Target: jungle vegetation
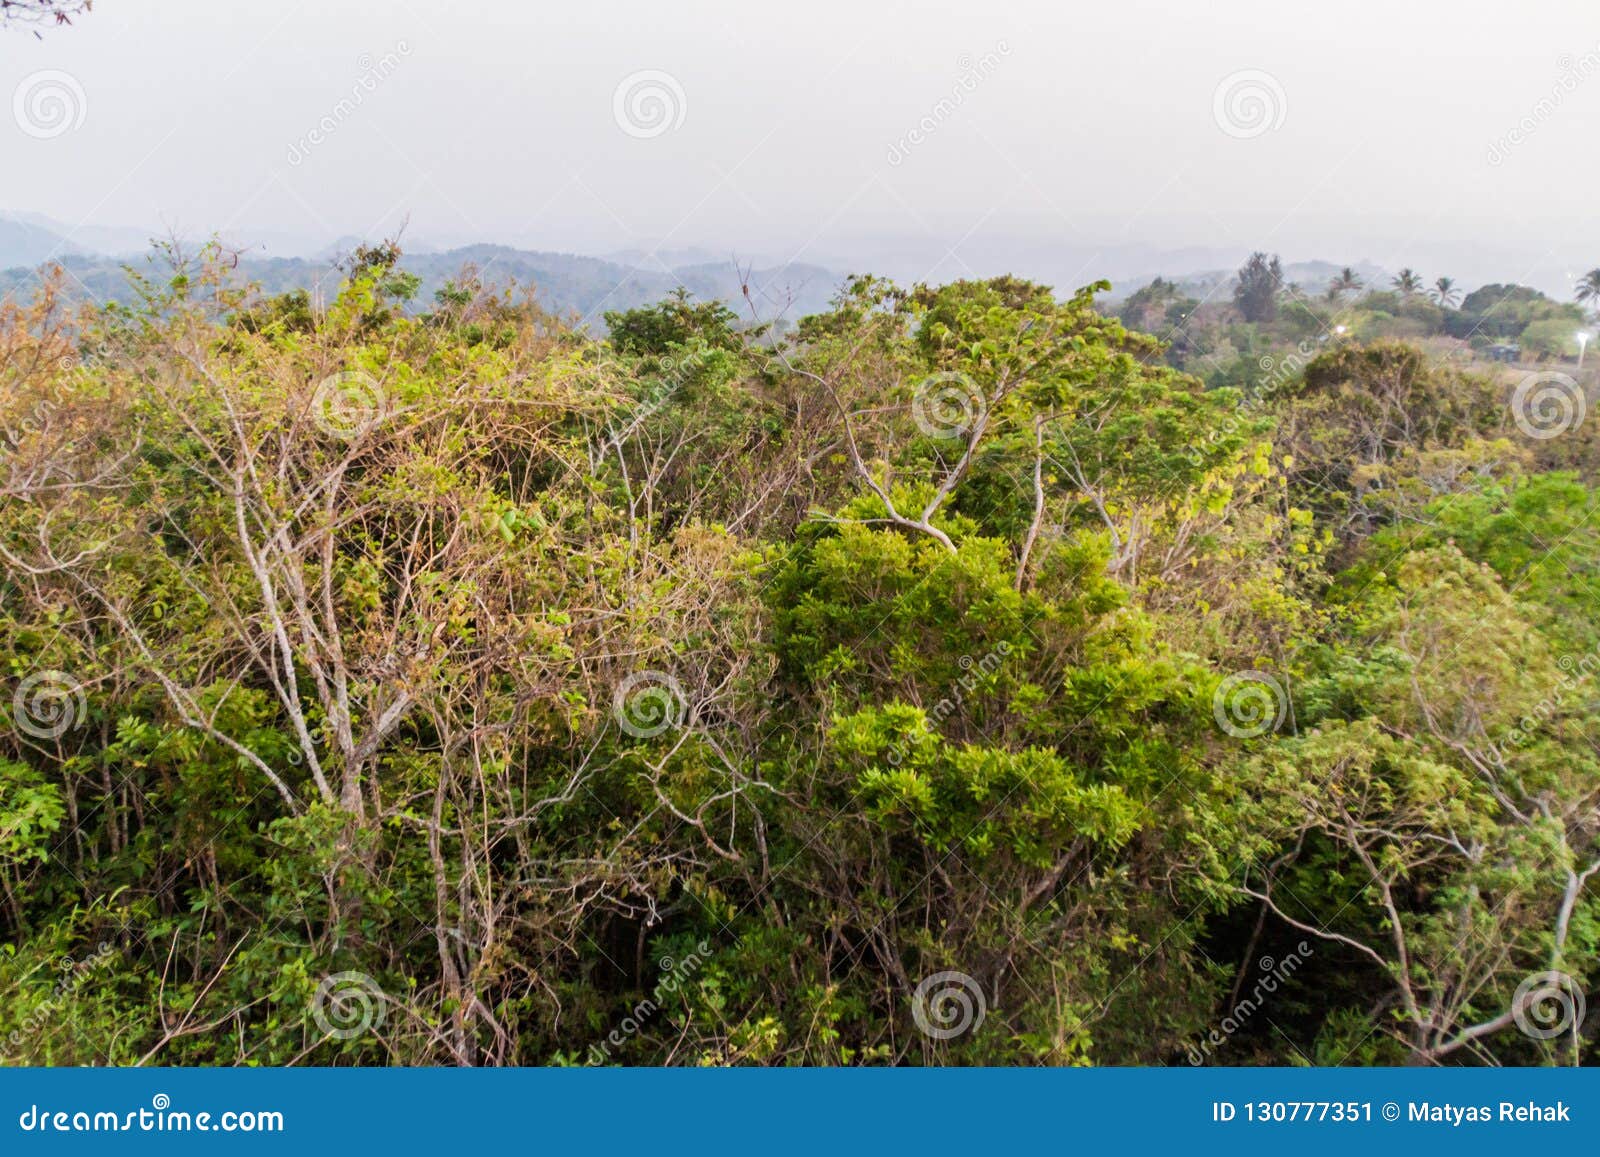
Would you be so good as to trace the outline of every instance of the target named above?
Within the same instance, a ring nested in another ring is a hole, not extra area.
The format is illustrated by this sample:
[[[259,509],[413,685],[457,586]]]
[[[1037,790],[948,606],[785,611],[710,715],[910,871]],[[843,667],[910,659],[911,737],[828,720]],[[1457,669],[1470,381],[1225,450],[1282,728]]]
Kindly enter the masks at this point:
[[[1585,1060],[1593,1025],[1576,1015],[1543,1034],[1552,983],[1571,1005],[1598,976],[1600,545],[1595,430],[1581,379],[1464,365],[1393,338],[1353,333],[1226,385],[1169,365],[1162,340],[1096,308],[1104,283],[1066,294],[1013,278],[908,287],[854,277],[826,310],[784,327],[682,294],[610,315],[602,338],[464,275],[423,303],[392,246],[363,251],[336,300],[259,293],[204,255],[139,284],[136,304],[70,308],[53,286],[0,311],[0,979],[0,1057],[28,1064],[1572,1064]]]

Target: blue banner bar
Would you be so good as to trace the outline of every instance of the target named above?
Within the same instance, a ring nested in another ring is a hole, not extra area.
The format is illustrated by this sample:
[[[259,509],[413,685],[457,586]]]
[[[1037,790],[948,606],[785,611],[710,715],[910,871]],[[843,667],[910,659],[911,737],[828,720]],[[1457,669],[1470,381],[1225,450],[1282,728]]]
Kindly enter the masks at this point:
[[[1075,1153],[1096,1145],[1137,1153],[1178,1145],[1183,1152],[1401,1153],[1448,1145],[1451,1153],[1507,1153],[1525,1146],[1583,1153],[1600,1140],[1600,1078],[1593,1069],[1524,1069],[626,1070],[560,1069],[526,1070],[27,1070],[0,1072],[0,1152],[242,1150],[285,1152],[476,1152],[479,1145],[515,1146],[514,1152],[705,1154],[731,1149],[815,1157],[933,1145],[941,1153],[987,1153],[1025,1145],[1038,1152]]]

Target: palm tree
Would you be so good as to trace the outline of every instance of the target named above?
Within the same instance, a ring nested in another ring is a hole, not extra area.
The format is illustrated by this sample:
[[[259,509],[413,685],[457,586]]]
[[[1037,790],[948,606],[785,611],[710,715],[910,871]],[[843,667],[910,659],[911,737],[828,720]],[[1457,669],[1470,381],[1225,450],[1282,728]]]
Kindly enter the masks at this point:
[[[1459,300],[1460,292],[1456,287],[1453,279],[1449,277],[1440,277],[1436,281],[1430,294],[1435,302],[1445,308],[1453,308]]]
[[[1576,300],[1593,308],[1600,304],[1600,268],[1589,270],[1577,284],[1575,291]]]
[[[1420,291],[1423,285],[1422,278],[1413,270],[1408,267],[1403,269],[1392,280],[1392,285],[1404,296],[1408,297]]]
[[[1347,293],[1353,294],[1362,288],[1363,282],[1351,267],[1344,267],[1332,281],[1330,285],[1330,294],[1335,299],[1342,297]]]

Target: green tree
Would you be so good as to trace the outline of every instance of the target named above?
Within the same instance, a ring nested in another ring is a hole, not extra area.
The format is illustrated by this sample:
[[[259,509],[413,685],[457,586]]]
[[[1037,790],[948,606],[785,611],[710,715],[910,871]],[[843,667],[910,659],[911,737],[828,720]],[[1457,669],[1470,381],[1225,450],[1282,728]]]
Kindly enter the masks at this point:
[[[1589,883],[1600,869],[1600,830],[1594,814],[1595,753],[1570,730],[1523,744],[1516,739],[1518,713],[1550,692],[1548,646],[1490,572],[1447,547],[1410,553],[1362,589],[1351,639],[1303,691],[1310,730],[1263,756],[1260,774],[1295,851],[1251,876],[1243,889],[1284,920],[1365,970],[1393,1012],[1369,1026],[1390,1036],[1403,1056],[1436,1063],[1464,1054],[1486,1060],[1538,1056],[1541,1046],[1514,1029],[1525,1014],[1516,988],[1530,974],[1571,971],[1594,953],[1593,931],[1585,913]],[[1340,914],[1329,924],[1311,923],[1295,908],[1309,893],[1313,910],[1337,902]],[[1575,1035],[1541,1047],[1570,1058]]]
[[[1350,267],[1343,267],[1330,284],[1330,290],[1336,299],[1340,299],[1346,296],[1353,296],[1360,291],[1364,283],[1361,277]]]
[[[1593,308],[1600,299],[1600,269],[1594,269],[1585,274],[1575,287],[1575,296],[1580,303]]]
[[[1395,276],[1391,279],[1391,283],[1402,297],[1409,297],[1421,291],[1423,285],[1423,281],[1420,275],[1410,268],[1404,268]]]
[[[1249,322],[1271,322],[1277,315],[1279,296],[1283,287],[1282,267],[1278,256],[1255,251],[1238,271],[1233,292],[1233,300],[1242,317]]]
[[[1540,359],[1562,359],[1576,356],[1578,351],[1577,332],[1573,323],[1566,320],[1551,319],[1532,322],[1523,329],[1518,339],[1525,355]]]

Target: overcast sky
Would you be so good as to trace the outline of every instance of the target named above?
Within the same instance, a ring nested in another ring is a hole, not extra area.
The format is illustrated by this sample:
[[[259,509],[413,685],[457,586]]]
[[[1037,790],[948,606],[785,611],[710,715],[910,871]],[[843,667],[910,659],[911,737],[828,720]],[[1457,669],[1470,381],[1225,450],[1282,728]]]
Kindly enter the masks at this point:
[[[1146,258],[1133,246],[1223,253],[1270,247],[1288,258],[1414,264],[1430,275],[1553,282],[1600,263],[1600,5],[1593,0],[1381,0],[1339,3],[1001,0],[946,5],[823,0],[782,7],[747,3],[317,0],[265,4],[215,0],[97,0],[94,13],[39,40],[17,27],[0,32],[0,79],[13,116],[0,120],[0,209],[42,211],[70,225],[130,225],[222,233],[278,251],[386,230],[409,212],[411,237],[439,245],[481,240],[579,252],[693,249],[941,277],[1051,264],[1051,277],[1125,275]]]

